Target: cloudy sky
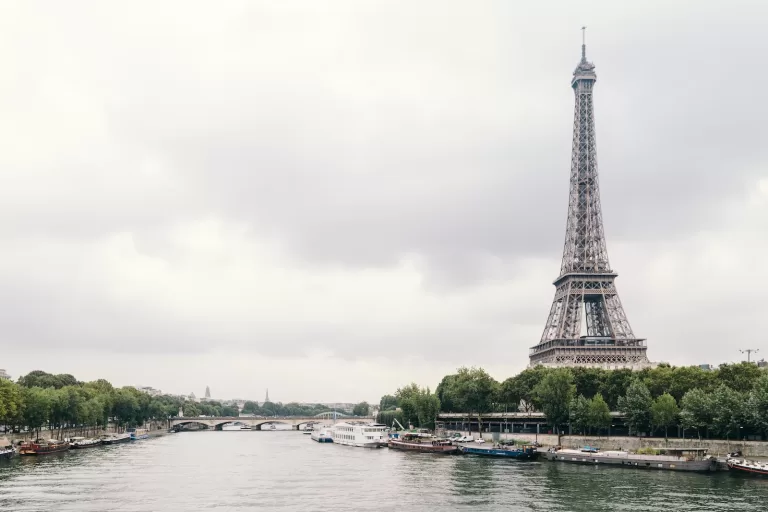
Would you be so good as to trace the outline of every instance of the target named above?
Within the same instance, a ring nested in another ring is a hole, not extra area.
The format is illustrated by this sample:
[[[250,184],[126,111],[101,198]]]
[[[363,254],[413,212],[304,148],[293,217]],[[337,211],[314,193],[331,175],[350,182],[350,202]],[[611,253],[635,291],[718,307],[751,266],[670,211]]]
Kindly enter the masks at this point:
[[[581,25],[587,24],[588,55],[597,69],[596,112],[603,207],[609,253],[620,294],[635,334],[648,339],[649,358],[681,365],[740,360],[739,348],[759,348],[768,355],[765,291],[768,287],[768,104],[765,100],[768,9],[764,2],[605,2],[411,1],[45,2],[24,1],[0,3],[0,365],[15,377],[35,369],[200,395],[209,384],[215,397],[262,397],[267,386],[274,401],[371,401],[409,381],[432,386],[459,365],[481,365],[501,380],[524,368],[546,320],[560,263],[566,215],[573,100],[569,82],[580,55]]]

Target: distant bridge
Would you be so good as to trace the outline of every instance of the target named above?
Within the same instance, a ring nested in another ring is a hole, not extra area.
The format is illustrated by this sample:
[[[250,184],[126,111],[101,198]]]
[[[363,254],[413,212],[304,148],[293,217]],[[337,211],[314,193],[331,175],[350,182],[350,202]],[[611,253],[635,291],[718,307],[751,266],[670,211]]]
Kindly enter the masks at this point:
[[[178,426],[180,427],[193,424],[202,425],[218,430],[225,424],[230,423],[235,423],[249,426],[255,430],[262,430],[262,426],[268,424],[284,424],[291,425],[292,429],[297,430],[303,425],[308,425],[316,423],[322,423],[329,420],[340,419],[345,421],[364,422],[370,422],[374,421],[374,417],[362,417],[350,416],[339,413],[328,412],[310,417],[265,417],[263,416],[251,417],[178,417],[170,420],[170,425],[172,428]]]

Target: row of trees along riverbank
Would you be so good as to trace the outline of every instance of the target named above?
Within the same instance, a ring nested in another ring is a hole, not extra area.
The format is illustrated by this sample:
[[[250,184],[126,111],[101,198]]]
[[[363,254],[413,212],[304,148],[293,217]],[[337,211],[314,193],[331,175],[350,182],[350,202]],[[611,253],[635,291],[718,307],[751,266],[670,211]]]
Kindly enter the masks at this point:
[[[547,368],[540,366],[528,369],[501,382],[496,381],[483,368],[461,368],[455,373],[444,377],[433,393],[428,389],[411,384],[381,398],[378,421],[390,425],[393,419],[432,429],[438,412],[458,412],[479,417],[488,412],[542,411],[555,432],[561,433],[568,424],[576,433],[600,433],[611,425],[610,411],[620,411],[632,433],[666,434],[668,429],[677,426],[695,431],[698,437],[719,437],[725,439],[750,435],[768,438],[768,372],[751,363],[722,364],[716,370],[704,370],[698,367],[674,367],[662,364],[655,368],[639,371],[590,368]]]
[[[0,379],[0,424],[13,433],[25,430],[39,434],[41,428],[48,428],[52,436],[60,437],[64,428],[85,433],[106,429],[110,425],[120,432],[127,426],[139,426],[151,421],[164,422],[179,415],[181,408],[185,417],[208,416],[238,416],[239,412],[237,406],[224,404],[215,401],[197,402],[170,395],[152,396],[131,386],[117,388],[104,379],[87,382],[78,381],[74,376],[67,374],[51,374],[37,370],[19,378],[17,382]],[[265,403],[246,402],[244,412],[268,416],[307,416],[330,411],[328,407],[320,405]]]

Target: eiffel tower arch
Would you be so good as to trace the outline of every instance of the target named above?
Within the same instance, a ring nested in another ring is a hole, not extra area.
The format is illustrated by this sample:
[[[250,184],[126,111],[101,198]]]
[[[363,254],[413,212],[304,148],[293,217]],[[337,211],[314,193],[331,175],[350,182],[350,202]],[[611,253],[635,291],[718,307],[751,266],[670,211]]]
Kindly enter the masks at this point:
[[[574,72],[571,84],[575,97],[568,214],[560,275],[554,282],[556,292],[539,344],[530,349],[530,365],[563,366],[587,366],[609,368],[640,368],[650,366],[646,353],[646,340],[635,336],[622,306],[615,284],[616,273],[612,271],[609,263],[603,226],[599,189],[593,98],[593,92],[596,79],[595,66],[586,59],[585,44],[583,44],[581,60]]]

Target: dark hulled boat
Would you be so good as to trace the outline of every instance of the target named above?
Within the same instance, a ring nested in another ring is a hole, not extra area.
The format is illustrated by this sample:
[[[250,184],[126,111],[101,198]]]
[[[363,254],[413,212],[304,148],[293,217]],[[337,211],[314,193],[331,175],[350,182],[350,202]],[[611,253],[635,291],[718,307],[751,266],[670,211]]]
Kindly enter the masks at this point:
[[[49,440],[37,439],[39,440],[22,443],[19,453],[21,455],[44,455],[66,451],[70,449],[70,444],[67,442],[56,440]]]
[[[458,453],[458,447],[452,444],[451,440],[436,438],[431,436],[427,437],[423,435],[415,434],[406,434],[397,438],[390,439],[387,446],[392,449],[430,453],[450,454],[454,454]]]
[[[112,434],[101,437],[101,443],[106,445],[122,443],[131,441],[131,437],[130,433],[124,433],[120,434]]]
[[[743,459],[728,458],[726,463],[730,471],[736,472],[733,474],[741,474],[751,476],[764,476],[768,477],[768,463],[764,462],[751,461]]]
[[[489,447],[469,446],[463,445],[458,448],[462,454],[467,454],[490,457],[510,458],[512,459],[529,461],[534,460],[538,457],[538,453],[535,447],[531,446],[523,446],[514,448],[498,447]]]
[[[101,445],[101,439],[96,439],[80,437],[74,437],[70,439],[70,445],[72,449],[82,449],[94,447]]]

